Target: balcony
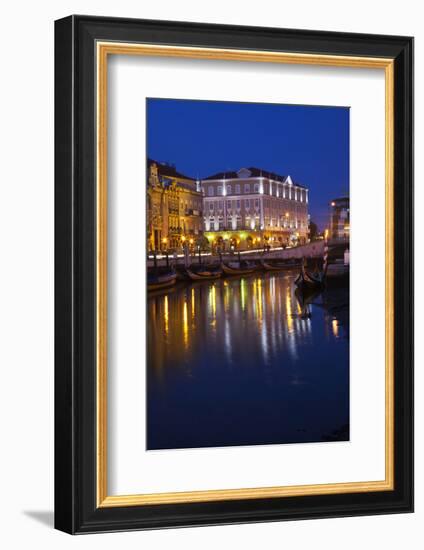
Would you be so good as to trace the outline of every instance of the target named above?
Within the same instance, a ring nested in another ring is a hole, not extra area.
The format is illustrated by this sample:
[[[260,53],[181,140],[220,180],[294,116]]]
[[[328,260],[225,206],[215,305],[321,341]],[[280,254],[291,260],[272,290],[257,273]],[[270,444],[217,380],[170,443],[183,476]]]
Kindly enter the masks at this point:
[[[185,209],[185,211],[184,215],[187,216],[202,216],[202,211],[201,211],[194,209]]]

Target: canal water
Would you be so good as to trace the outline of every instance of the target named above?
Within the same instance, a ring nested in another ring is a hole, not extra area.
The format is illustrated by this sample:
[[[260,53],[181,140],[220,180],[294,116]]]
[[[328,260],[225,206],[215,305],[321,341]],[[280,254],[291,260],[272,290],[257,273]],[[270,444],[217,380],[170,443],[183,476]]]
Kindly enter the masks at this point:
[[[347,289],[329,290],[304,300],[295,291],[296,272],[255,273],[251,276],[221,279],[217,281],[179,284],[174,289],[148,296],[147,367],[147,449],[157,449],[298,443],[343,440],[349,440],[349,321]]]

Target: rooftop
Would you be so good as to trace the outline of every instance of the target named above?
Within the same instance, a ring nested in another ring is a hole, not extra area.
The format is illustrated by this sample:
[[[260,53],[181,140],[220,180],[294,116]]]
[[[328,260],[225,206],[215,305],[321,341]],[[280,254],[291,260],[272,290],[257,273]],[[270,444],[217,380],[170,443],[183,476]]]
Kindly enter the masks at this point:
[[[195,179],[182,173],[177,171],[175,165],[167,163],[154,160],[149,158],[147,162],[147,167],[149,171],[151,166],[154,162],[158,167],[158,171],[159,175],[172,178],[185,179],[193,182],[197,181]]]
[[[248,168],[242,168],[237,171],[231,171],[219,172],[201,179],[204,181],[213,180],[234,179],[241,179],[256,178],[261,177],[275,181],[285,182],[289,176],[282,175],[255,167],[250,167]],[[291,178],[294,184],[299,187],[304,187],[304,186],[296,182]]]

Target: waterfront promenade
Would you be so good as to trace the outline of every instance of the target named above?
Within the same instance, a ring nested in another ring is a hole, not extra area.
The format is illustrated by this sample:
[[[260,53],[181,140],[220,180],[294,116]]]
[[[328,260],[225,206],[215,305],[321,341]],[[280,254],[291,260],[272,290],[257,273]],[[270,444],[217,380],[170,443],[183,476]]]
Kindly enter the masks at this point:
[[[317,240],[304,245],[290,248],[277,247],[265,252],[264,248],[223,253],[223,256],[228,259],[232,256],[238,259],[238,253],[244,259],[255,260],[266,259],[284,260],[306,258],[322,258],[324,253],[324,240]],[[202,263],[218,263],[220,259],[219,255],[211,252],[200,252]],[[344,246],[349,247],[349,239],[332,239],[327,241],[330,252],[333,248]],[[170,253],[168,257],[169,261],[172,265],[185,265],[185,255],[179,252],[176,256]],[[158,253],[156,257],[158,266],[166,266],[166,255],[163,253]],[[189,263],[197,263],[199,259],[199,254],[192,253],[189,257]],[[153,267],[154,263],[152,254],[150,254],[147,263],[148,267]]]

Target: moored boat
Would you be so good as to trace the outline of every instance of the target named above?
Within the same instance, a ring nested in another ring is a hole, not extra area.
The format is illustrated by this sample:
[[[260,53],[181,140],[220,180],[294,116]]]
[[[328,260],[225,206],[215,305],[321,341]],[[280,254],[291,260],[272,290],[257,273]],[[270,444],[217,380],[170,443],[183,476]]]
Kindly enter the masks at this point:
[[[316,289],[320,289],[324,288],[325,284],[325,271],[320,271],[315,273],[311,273],[305,270],[303,263],[299,274],[295,281],[295,285],[299,288],[309,290]]]
[[[147,280],[147,287],[149,291],[159,290],[173,286],[175,284],[177,277],[176,271],[167,271],[169,272],[148,273]]]
[[[221,277],[222,273],[221,269],[217,269],[216,267],[199,265],[194,267],[192,266],[186,268],[186,271],[191,280],[212,280],[217,279]]]
[[[252,264],[252,265],[246,263],[244,264],[240,262],[236,262],[226,263],[222,262],[221,265],[223,272],[227,275],[244,275],[253,273],[256,269],[256,266]]]

